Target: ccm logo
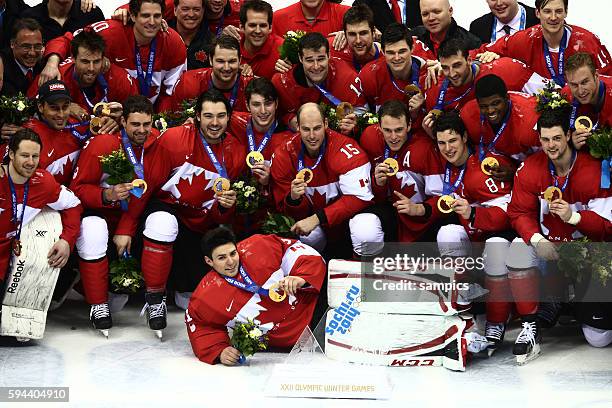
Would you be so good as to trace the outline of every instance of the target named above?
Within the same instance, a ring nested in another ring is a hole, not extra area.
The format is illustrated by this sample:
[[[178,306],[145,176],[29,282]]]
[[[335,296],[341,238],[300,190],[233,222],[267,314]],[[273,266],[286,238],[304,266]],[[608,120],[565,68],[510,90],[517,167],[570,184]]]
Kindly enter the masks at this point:
[[[412,366],[433,366],[434,362],[435,361],[431,359],[417,360],[400,360],[394,359],[392,363],[391,362],[391,366],[401,366],[405,367]]]
[[[36,237],[45,237],[45,235],[47,232],[48,231],[40,230],[36,230]]]

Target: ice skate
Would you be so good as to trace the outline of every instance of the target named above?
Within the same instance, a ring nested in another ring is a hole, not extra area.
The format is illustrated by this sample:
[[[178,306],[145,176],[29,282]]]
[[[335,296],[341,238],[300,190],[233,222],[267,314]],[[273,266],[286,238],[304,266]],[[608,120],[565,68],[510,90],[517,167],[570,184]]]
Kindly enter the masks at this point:
[[[487,351],[489,357],[502,345],[505,333],[505,323],[492,323],[487,321],[485,327],[485,336],[489,342],[489,346],[486,351]]]
[[[108,339],[109,335],[109,330],[112,326],[112,319],[108,303],[104,303],[100,304],[91,305],[90,314],[90,320],[94,328],[98,330]]]
[[[146,313],[149,328],[154,331],[157,337],[161,340],[163,339],[163,335],[162,330],[165,329],[167,324],[166,319],[167,312],[166,303],[166,296],[162,293],[157,293],[147,292],[145,295],[145,304],[141,312],[141,317]]]
[[[516,361],[520,366],[538,357],[540,353],[541,334],[538,322],[534,319],[525,319],[522,324],[522,329],[513,347],[513,353],[516,357]]]

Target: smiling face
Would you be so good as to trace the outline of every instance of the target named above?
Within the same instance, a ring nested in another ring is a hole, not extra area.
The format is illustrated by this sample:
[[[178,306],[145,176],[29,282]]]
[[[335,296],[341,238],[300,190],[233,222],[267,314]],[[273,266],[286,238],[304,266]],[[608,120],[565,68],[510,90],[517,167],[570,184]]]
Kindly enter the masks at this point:
[[[384,51],[386,62],[394,76],[398,76],[409,71],[412,63],[411,49],[405,40],[402,40],[397,42],[389,44],[386,44]]]
[[[226,130],[229,119],[225,104],[221,102],[213,102],[205,101],[202,105],[202,109],[199,120],[200,122],[200,128],[207,142],[213,144],[220,142],[222,137]]]
[[[599,78],[597,73],[593,73],[590,68],[586,66],[583,66],[571,72],[566,71],[566,75],[567,83],[574,98],[577,99],[580,104],[596,103],[598,95],[599,85]]]
[[[161,6],[155,3],[143,2],[136,17],[130,13],[130,17],[134,23],[134,29],[137,34],[144,39],[151,40],[155,37],[161,28],[162,18],[163,18],[162,13]]]
[[[437,143],[439,150],[442,155],[448,162],[457,167],[463,165],[469,156],[469,152],[467,144],[467,136],[458,134],[453,130],[445,130],[436,134]]]
[[[174,9],[177,22],[177,25],[188,31],[196,30],[200,25],[204,16],[203,0],[180,0],[178,4]]]
[[[492,95],[492,96],[481,98],[477,101],[479,106],[480,114],[488,120],[490,124],[496,126],[501,124],[506,115],[507,111],[509,107],[508,99],[500,95]]]
[[[19,144],[16,152],[9,150],[10,163],[14,171],[20,176],[26,179],[31,177],[38,166],[40,156],[41,146],[37,143],[30,140],[22,140]]]
[[[219,81],[225,87],[229,87],[233,85],[238,75],[240,67],[240,63],[238,54],[238,50],[232,49],[221,48],[218,44],[215,48],[214,55],[212,59],[212,63],[213,75],[217,81]]]
[[[536,15],[540,20],[543,31],[548,33],[550,35],[556,34],[563,30],[566,17],[567,19],[567,11],[565,8],[563,0],[551,0],[539,10],[536,10]]]
[[[248,43],[249,46],[255,49],[262,47],[268,38],[271,32],[271,27],[268,21],[268,15],[264,12],[259,12],[252,10],[248,10],[246,14],[246,22],[243,28],[244,31],[245,45]]]
[[[78,47],[78,52],[74,59],[75,63],[74,68],[79,84],[83,87],[88,87],[94,84],[98,75],[102,72],[103,56],[102,52],[98,51],[91,51],[83,47]]]
[[[450,5],[448,0],[421,0],[420,3],[421,15],[424,27],[433,35],[445,32],[451,24],[452,13],[453,9]]]
[[[223,12],[227,3],[227,0],[205,0],[206,15],[215,17],[220,16]]]
[[[35,66],[37,62],[41,60],[44,49],[42,39],[42,35],[40,31],[31,31],[27,29],[22,29],[17,34],[15,39],[11,41],[11,47],[15,60],[26,67],[31,68]]]
[[[301,63],[304,69],[305,74],[308,79],[315,84],[319,84],[325,81],[327,77],[328,71],[329,56],[324,46],[323,46],[317,50],[307,49],[303,49],[303,55],[299,57]]]
[[[70,112],[70,100],[66,99],[62,99],[51,102],[38,102],[38,108],[42,119],[44,119],[53,130],[62,130],[66,126]]]
[[[505,24],[509,23],[516,15],[519,9],[517,0],[486,0],[489,7],[493,15],[500,21]]]
[[[450,82],[453,87],[460,87],[465,85],[471,80],[471,67],[469,61],[460,52],[459,54],[444,58],[440,58],[440,63],[444,76],[449,79]]]
[[[327,126],[327,122],[321,115],[320,111],[314,106],[310,106],[303,109],[300,113],[298,128],[300,133],[301,139],[311,157],[317,156],[324,141],[326,135],[325,131]]]
[[[254,122],[256,128],[261,131],[265,129],[266,131],[274,123],[276,116],[276,111],[278,106],[278,102],[273,100],[266,100],[264,96],[259,94],[252,94],[247,105],[247,110],[251,113],[253,122]]]
[[[219,274],[229,277],[234,277],[238,274],[240,261],[238,252],[235,243],[228,243],[219,246],[214,249],[211,254],[212,258],[205,256],[205,262]]]
[[[562,126],[556,126],[549,128],[542,128],[540,131],[540,140],[543,150],[550,160],[558,160],[568,158],[571,154],[571,149],[569,145],[570,135],[564,133]]]
[[[128,115],[127,120],[122,117],[122,123],[131,142],[140,146],[144,144],[151,132],[152,126],[152,118],[148,113],[138,112],[133,112]]]
[[[363,21],[355,24],[347,24],[346,27],[345,33],[348,44],[352,51],[354,56],[358,59],[367,55],[371,51],[373,44],[373,33],[367,21]]]
[[[408,138],[408,133],[410,129],[410,125],[406,122],[406,117],[397,118],[389,115],[384,115],[381,119],[380,127],[386,144],[392,152],[396,152],[400,150]]]

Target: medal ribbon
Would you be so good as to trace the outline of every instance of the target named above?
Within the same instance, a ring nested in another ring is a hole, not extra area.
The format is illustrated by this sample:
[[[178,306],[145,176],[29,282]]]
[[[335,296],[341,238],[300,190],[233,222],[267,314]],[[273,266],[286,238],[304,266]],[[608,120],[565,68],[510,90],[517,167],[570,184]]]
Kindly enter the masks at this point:
[[[218,38],[222,33],[224,26],[224,21],[225,13],[223,13],[220,20],[216,30],[215,37],[217,37]],[[206,26],[206,31],[210,31],[210,26],[207,20],[205,18],[204,22],[205,28]]]
[[[544,37],[542,40],[544,56],[545,56],[545,62],[552,79],[553,79],[555,83],[562,87],[565,85],[564,71],[564,55],[568,40],[568,31],[567,27],[564,27],[564,32],[559,48],[559,55],[558,66],[557,73],[553,66],[551,54],[547,43]]]
[[[446,166],[445,173],[443,181],[443,195],[449,195],[453,193],[457,189],[461,183],[464,177],[467,165],[467,160],[461,167],[460,173],[454,183],[451,186],[450,179],[451,175],[451,171],[453,166],[451,163],[447,163]]]
[[[391,152],[389,147],[386,143],[385,145],[384,154],[384,159],[386,159],[390,157]],[[408,132],[407,139],[404,143],[404,145],[408,144],[411,140],[412,136],[412,132]],[[393,158],[397,160],[398,154],[399,153],[395,153],[393,157]]]
[[[521,15],[520,19],[519,30],[524,30],[526,27],[526,11],[524,7],[523,6],[519,4],[519,7],[521,11]],[[496,29],[498,20],[495,16],[494,19],[491,37],[491,43],[496,41],[497,39],[497,31]]]
[[[473,88],[475,82],[476,74],[476,64],[472,64],[472,72],[473,80],[471,86],[461,95],[457,97],[451,101],[447,102],[444,101],[447,93],[450,82],[447,77],[443,82],[438,97],[436,104],[434,108],[441,111],[444,110],[444,107],[451,105],[454,103],[459,101],[469,94]]]
[[[342,102],[323,87],[317,84],[313,85],[320,91],[322,95],[332,103],[334,107],[336,107]]]
[[[506,115],[503,120],[502,124],[498,130],[495,136],[485,149],[484,142],[484,134],[483,129],[485,125],[485,118],[482,114],[480,115],[481,125],[480,131],[479,152],[479,160],[481,163],[484,159],[487,151],[495,151],[494,149],[495,145],[505,130],[508,124],[512,109],[512,103],[510,100],[508,104],[508,109]]]
[[[200,139],[201,139],[203,146],[216,170],[220,177],[224,178],[229,179],[225,167],[219,162],[214,153],[212,149],[205,139],[204,135],[203,135],[201,130],[199,130]]]
[[[419,82],[419,78],[420,66],[418,62],[415,58],[412,58],[412,62],[411,73],[410,83],[415,84],[420,90]],[[391,81],[396,90],[405,95],[406,95],[405,90],[401,89],[396,82],[389,67],[387,65],[387,70],[388,70]]]
[[[156,51],[156,38],[151,42],[147,66],[146,77],[142,69],[142,63],[138,45],[135,45],[135,50],[136,66],[139,85],[141,95],[148,97],[150,96],[150,88],[152,83],[152,79],[153,69],[155,59]]]
[[[277,121],[275,121],[268,131],[265,134],[259,146],[257,148],[255,145],[255,140],[253,132],[252,123],[252,119],[247,122],[246,132],[248,140],[249,148],[250,153],[254,151],[262,152],[265,148],[271,138],[273,133],[277,126]]]
[[[581,106],[580,102],[575,98],[572,103],[572,109],[570,117],[570,128],[575,131],[575,124],[577,117],[577,109]],[[603,98],[605,98],[605,87],[604,82],[600,80],[599,88],[598,93],[598,103],[603,107]],[[593,126],[592,130],[596,130],[598,127],[600,119],[600,115],[601,109],[597,109],[597,122]]]
[[[123,146],[129,160],[132,165],[137,178],[144,180],[144,145],[142,148],[140,159],[139,161],[136,160],[136,156],[134,150],[125,130],[126,129],[121,129],[122,142]],[[135,187],[129,192],[137,198],[141,198],[144,192],[144,189],[140,187]]]
[[[16,189],[9,172],[7,166],[7,172],[9,184],[9,188],[11,193],[12,205],[12,219],[15,224],[16,230],[15,241],[19,242],[22,229],[23,222],[25,211],[27,204],[28,195],[29,191],[29,180],[25,183],[24,188],[23,198],[22,205],[22,211],[21,216],[18,223],[18,209]]]
[[[104,102],[104,103],[108,102],[108,84],[103,75],[101,74],[100,73],[97,77],[97,81],[102,89],[103,93],[103,97],[101,98],[99,102]],[[95,105],[89,98],[85,92],[81,88],[80,90],[86,102],[90,109],[93,109]],[[76,81],[76,72],[75,73],[74,71],[73,76]]]
[[[558,184],[558,177],[556,174],[556,170],[551,160],[549,158],[548,164],[550,173],[553,178],[554,183],[554,187],[559,187],[560,189],[563,193],[564,192],[568,184],[570,177],[571,172],[573,169],[577,155],[577,151],[573,149],[572,154],[570,170],[570,171],[567,175],[565,181],[561,187],[560,188]]]
[[[298,156],[298,172],[305,168],[309,168],[310,170],[314,170],[320,163],[325,152],[327,140],[324,140],[323,144],[321,145],[320,152],[317,159],[315,163],[312,167],[306,167],[304,164],[304,152],[306,149],[303,143],[302,144],[301,150]]]
[[[241,289],[255,294],[256,293],[262,296],[269,296],[269,291],[260,287],[257,283],[256,285],[242,265],[240,265],[239,272],[245,282],[237,281],[239,280],[227,276],[223,276],[226,281],[230,284]]]
[[[229,99],[229,103],[232,108],[233,108],[236,102],[240,83],[240,74],[239,74],[232,88],[231,94]],[[223,94],[223,91],[215,87],[213,82],[211,78],[208,83],[208,87],[209,89],[213,88],[218,90],[222,92]]]

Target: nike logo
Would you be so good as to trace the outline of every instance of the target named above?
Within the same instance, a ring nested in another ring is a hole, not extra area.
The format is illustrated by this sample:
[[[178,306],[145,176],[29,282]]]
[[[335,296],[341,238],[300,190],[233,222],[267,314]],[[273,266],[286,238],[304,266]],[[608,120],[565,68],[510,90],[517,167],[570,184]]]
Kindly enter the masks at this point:
[[[53,155],[54,151],[54,149],[53,149],[48,153],[48,157],[51,157]]]
[[[595,320],[601,320],[604,318],[602,317],[593,316],[592,319]]]
[[[127,60],[127,58],[115,58],[115,61],[118,62],[122,62]]]
[[[189,160],[191,156],[192,155],[186,155],[185,158],[187,160]]]
[[[234,301],[234,300],[233,298],[228,308],[225,309],[227,310],[225,311],[230,312],[232,306]]]

